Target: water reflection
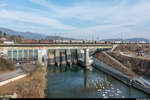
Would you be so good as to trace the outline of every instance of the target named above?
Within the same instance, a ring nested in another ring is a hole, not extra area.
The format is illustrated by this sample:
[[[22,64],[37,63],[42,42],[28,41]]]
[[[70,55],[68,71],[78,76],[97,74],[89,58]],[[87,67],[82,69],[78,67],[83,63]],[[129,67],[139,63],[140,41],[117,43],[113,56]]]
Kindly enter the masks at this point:
[[[84,87],[87,88],[89,87],[88,80],[88,78],[89,70],[86,70],[85,68],[84,73]]]
[[[54,66],[49,66],[47,70],[47,82],[46,97],[51,98],[80,98],[122,98],[129,98],[144,97],[148,97],[148,95],[132,87],[130,87],[124,84],[108,75],[100,71],[98,71],[94,69],[93,71],[85,70],[82,68],[76,65],[71,66],[73,67],[67,66],[58,66],[60,67]]]
[[[48,72],[76,72],[80,70],[82,72],[83,71],[84,72],[82,68],[76,65],[70,66],[72,67],[68,66],[60,66],[50,65],[48,68]]]
[[[128,89],[129,89],[129,90],[128,94],[129,92],[128,97],[131,97],[131,88],[132,90],[131,86],[131,84]]]

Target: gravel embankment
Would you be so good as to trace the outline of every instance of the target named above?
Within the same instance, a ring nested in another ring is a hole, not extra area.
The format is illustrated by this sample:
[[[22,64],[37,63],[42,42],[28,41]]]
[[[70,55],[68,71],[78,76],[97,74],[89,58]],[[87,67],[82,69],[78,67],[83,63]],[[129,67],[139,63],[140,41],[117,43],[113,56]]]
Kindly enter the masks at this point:
[[[98,52],[94,54],[94,57],[98,59],[104,63],[119,71],[125,74],[126,75],[131,76],[129,77],[134,77],[134,74],[130,71],[124,68],[121,67],[123,66],[121,66],[117,63],[113,61],[113,60],[103,53],[102,52]]]

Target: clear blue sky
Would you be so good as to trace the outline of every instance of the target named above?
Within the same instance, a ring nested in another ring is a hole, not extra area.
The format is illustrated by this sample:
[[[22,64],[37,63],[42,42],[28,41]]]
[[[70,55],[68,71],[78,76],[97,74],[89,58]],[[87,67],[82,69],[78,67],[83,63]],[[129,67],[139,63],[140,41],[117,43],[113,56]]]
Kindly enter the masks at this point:
[[[125,38],[142,37],[150,39],[150,0],[0,0],[0,27],[10,28],[19,31],[26,31],[35,32],[47,35],[52,35],[56,34],[57,35],[76,38],[87,39],[92,39],[92,37],[95,39],[118,38],[120,38],[122,33],[124,39]]]

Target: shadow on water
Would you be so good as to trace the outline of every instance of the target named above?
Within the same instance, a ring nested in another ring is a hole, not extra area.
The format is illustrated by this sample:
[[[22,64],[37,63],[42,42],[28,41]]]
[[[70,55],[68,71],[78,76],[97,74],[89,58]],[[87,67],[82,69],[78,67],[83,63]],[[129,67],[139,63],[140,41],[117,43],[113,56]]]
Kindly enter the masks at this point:
[[[51,72],[78,72],[80,70],[84,70],[82,68],[76,65],[70,66],[60,66],[52,65],[48,67],[47,66],[48,70],[46,71]]]
[[[47,88],[45,94],[46,92],[46,98],[127,98],[125,97],[132,98],[144,97],[148,97],[150,96],[134,88],[128,86],[115,79],[109,75],[95,69],[93,71],[85,70],[82,68],[76,65],[71,66],[73,67],[67,66],[48,66],[47,71],[47,77],[46,75],[47,81]]]

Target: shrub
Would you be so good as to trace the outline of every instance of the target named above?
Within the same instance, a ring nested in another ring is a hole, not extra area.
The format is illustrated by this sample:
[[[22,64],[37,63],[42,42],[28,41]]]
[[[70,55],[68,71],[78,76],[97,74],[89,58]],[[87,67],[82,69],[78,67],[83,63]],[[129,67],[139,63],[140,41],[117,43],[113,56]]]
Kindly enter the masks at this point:
[[[15,67],[12,62],[11,60],[3,59],[5,58],[0,58],[0,69],[1,71],[8,70],[14,70],[15,68]]]

